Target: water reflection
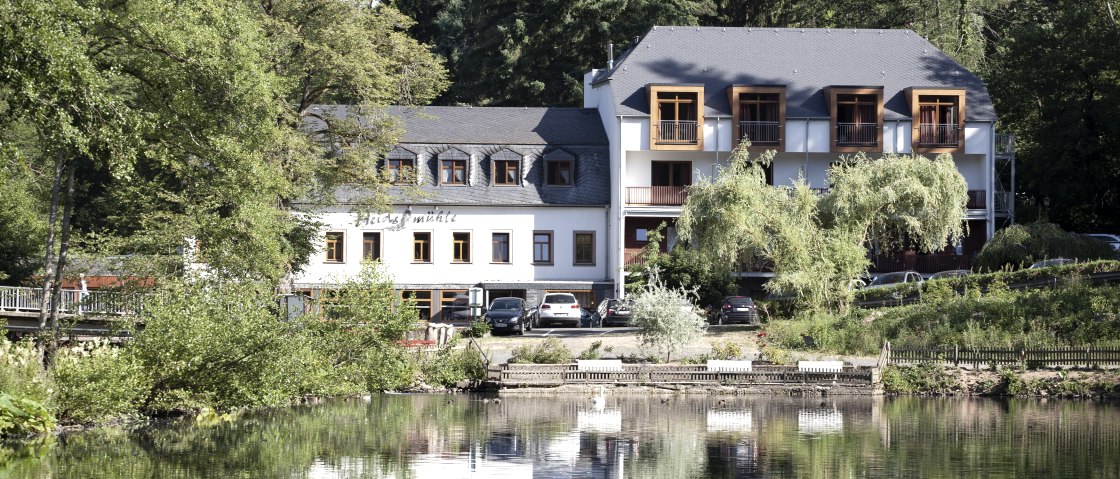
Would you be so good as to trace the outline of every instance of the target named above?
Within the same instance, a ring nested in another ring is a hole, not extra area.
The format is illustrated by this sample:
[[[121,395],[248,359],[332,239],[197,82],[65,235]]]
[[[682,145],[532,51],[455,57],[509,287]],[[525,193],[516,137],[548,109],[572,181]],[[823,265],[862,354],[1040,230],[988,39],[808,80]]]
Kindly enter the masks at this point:
[[[598,408],[586,397],[562,396],[512,397],[496,402],[475,397],[386,395],[374,398],[371,403],[343,402],[250,414],[235,423],[208,427],[185,423],[162,424],[133,430],[107,429],[65,436],[26,455],[11,444],[0,450],[0,477],[287,477],[332,478],[349,477],[607,477],[1120,477],[1120,409],[1116,404],[1079,401],[861,398],[677,397],[665,402],[655,397],[610,395]]]

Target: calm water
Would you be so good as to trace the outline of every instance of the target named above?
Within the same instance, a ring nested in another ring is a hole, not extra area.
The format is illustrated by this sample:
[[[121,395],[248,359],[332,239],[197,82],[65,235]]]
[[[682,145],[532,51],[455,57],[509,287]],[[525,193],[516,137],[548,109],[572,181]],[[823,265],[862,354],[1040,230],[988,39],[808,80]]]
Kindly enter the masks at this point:
[[[234,422],[215,425],[176,423],[131,430],[99,430],[64,436],[44,445],[0,448],[0,477],[209,478],[243,477],[288,478],[415,477],[423,478],[632,477],[804,477],[808,478],[927,477],[1089,478],[1120,477],[1120,405],[1114,403],[1032,400],[728,397],[722,405],[716,397],[675,398],[666,403],[655,397],[608,395],[605,406],[597,410],[588,398],[577,396],[505,398],[497,404],[469,396],[393,395],[374,397],[372,403],[342,402],[248,415]]]

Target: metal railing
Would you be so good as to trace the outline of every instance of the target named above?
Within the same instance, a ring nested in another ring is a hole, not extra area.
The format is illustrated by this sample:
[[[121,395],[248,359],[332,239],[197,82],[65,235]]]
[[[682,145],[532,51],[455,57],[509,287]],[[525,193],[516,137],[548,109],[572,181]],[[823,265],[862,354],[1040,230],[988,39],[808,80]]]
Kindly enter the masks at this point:
[[[986,200],[986,190],[968,190],[968,200],[966,206],[967,209],[986,209],[987,205]]]
[[[878,124],[874,123],[837,123],[836,142],[838,146],[876,146],[878,143]]]
[[[1015,138],[1014,134],[1008,133],[996,133],[995,150],[997,154],[1007,155],[1014,154],[1015,150]]]
[[[779,121],[739,121],[739,135],[740,141],[745,140],[749,140],[752,145],[758,145],[779,144],[781,137],[781,130]]]
[[[687,198],[687,186],[652,186],[648,187],[626,187],[626,204],[631,205],[672,206],[678,206],[683,205]]]
[[[918,137],[915,142],[916,146],[935,147],[956,147],[960,145],[959,125],[955,124],[920,124]]]
[[[69,289],[63,289],[60,296],[61,301],[59,311],[65,314],[89,314],[130,315],[139,313],[142,309],[143,295],[136,293],[125,293],[113,291],[84,291]],[[43,288],[11,287],[0,287],[0,311],[27,313],[38,313],[44,306],[49,308],[50,302],[44,300]]]
[[[922,273],[932,273],[943,271],[959,269],[971,269],[975,259],[974,255],[961,255],[940,253],[926,254],[919,254],[912,252],[906,252],[901,254],[885,255],[875,255],[871,257],[871,265],[868,271],[875,272],[890,272],[912,270]]]
[[[655,136],[657,143],[664,144],[694,145],[698,143],[698,121],[682,121],[664,120],[659,122]]]

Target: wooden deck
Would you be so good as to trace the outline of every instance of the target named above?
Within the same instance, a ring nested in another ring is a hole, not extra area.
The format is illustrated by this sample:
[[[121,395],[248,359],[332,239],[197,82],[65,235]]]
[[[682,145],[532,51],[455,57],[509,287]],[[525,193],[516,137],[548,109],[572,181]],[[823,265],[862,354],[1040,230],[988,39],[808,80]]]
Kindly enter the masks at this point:
[[[709,371],[706,365],[623,364],[621,371],[579,371],[576,364],[504,364],[488,369],[488,379],[499,384],[501,388],[538,386],[545,387],[573,384],[652,385],[717,385],[734,386],[807,384],[869,386],[877,382],[877,372],[872,368],[845,367],[841,372],[815,372],[799,371],[796,367],[782,366],[755,365],[750,372]]]

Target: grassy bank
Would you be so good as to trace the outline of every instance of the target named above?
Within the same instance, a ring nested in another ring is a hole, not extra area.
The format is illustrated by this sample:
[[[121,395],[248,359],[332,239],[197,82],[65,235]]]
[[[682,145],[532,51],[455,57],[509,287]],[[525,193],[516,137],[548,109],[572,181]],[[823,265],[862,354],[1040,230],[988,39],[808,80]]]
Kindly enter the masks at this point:
[[[1015,368],[1003,368],[995,370],[968,370],[944,367],[930,363],[918,366],[887,366],[882,373],[883,389],[890,394],[1010,396],[1017,397],[1120,398],[1120,371],[1108,370],[1055,370],[1031,371]]]

